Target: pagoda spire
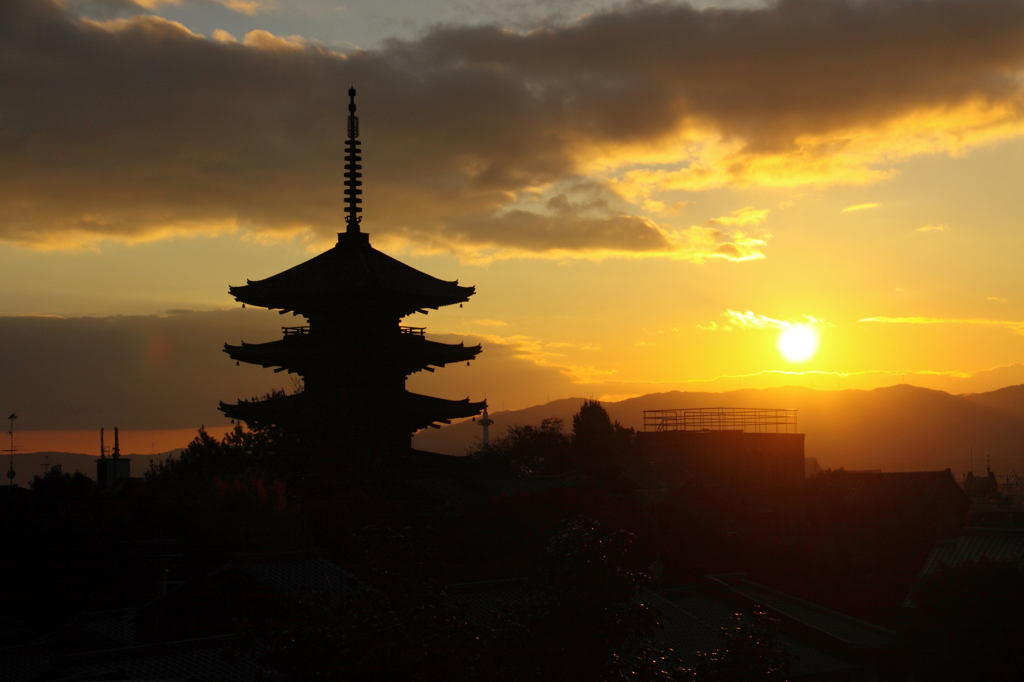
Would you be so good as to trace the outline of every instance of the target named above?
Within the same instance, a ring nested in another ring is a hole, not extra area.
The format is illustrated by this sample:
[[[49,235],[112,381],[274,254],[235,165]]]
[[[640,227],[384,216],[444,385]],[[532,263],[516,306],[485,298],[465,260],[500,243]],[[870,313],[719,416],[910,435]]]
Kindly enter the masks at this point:
[[[350,87],[348,93],[350,97],[347,131],[348,132],[345,177],[347,212],[346,221],[347,225],[346,234],[360,233],[361,216],[357,215],[363,211],[360,206],[362,190],[358,188],[362,185],[360,146],[361,142],[358,140],[359,130],[359,122],[356,113],[355,95],[356,91],[354,87]]]

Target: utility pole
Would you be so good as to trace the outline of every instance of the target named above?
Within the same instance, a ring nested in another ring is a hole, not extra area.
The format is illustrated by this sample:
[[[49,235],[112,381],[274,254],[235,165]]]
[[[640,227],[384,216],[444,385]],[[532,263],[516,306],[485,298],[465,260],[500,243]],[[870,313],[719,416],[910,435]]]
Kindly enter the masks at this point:
[[[14,421],[18,416],[13,412],[8,418],[10,422],[9,437],[10,435],[10,448],[5,451],[10,455],[10,466],[7,475],[9,482],[9,494],[13,489],[13,481],[16,476],[16,473],[13,466],[13,458],[16,451],[14,443]]]

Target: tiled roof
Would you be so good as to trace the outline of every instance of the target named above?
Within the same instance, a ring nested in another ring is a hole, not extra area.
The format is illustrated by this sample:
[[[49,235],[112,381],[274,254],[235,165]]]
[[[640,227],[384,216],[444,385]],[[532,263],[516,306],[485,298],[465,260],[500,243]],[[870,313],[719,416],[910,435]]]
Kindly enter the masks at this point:
[[[921,501],[941,495],[945,490],[963,498],[966,504],[969,500],[956,483],[950,470],[922,472],[904,472],[862,473],[839,471],[824,474],[825,482],[816,495],[811,505],[876,505],[883,502],[902,499]]]
[[[225,636],[183,641],[70,655],[61,660],[58,670],[64,679],[106,679],[98,676],[112,675],[111,679],[156,680],[180,679],[185,680],[216,680],[220,682],[250,682],[255,679],[257,668],[255,661],[236,650],[236,636]]]
[[[662,619],[663,628],[655,635],[656,643],[671,649],[691,668],[699,662],[697,651],[709,652],[721,648],[725,643],[720,631],[732,625],[736,607],[727,601],[704,594],[692,593],[665,597],[654,595],[649,601],[665,615]],[[789,678],[796,679],[827,674],[853,669],[851,665],[803,643],[784,633],[779,633],[777,637],[780,644],[791,654],[793,663]]]
[[[953,568],[985,558],[996,560],[1013,560],[1018,569],[1024,571],[1024,529],[1012,528],[989,528],[967,527],[962,530],[960,535],[954,539],[937,542],[923,566],[903,603],[905,608],[915,608],[915,594],[925,579],[933,574],[941,564]]]
[[[855,649],[863,649],[895,645],[899,642],[894,633],[866,622],[751,581],[740,575],[708,576],[714,580],[725,586],[732,592],[770,609],[779,615],[800,623]]]
[[[511,579],[450,585],[444,588],[449,600],[471,624],[481,627],[490,627],[494,625],[501,611],[525,600],[529,594],[522,579]]]
[[[61,655],[57,652],[42,646],[32,644],[4,648],[0,649],[0,682],[28,682],[35,679],[54,668]]]
[[[339,305],[353,295],[388,297],[407,308],[407,314],[424,307],[435,308],[467,301],[475,292],[474,287],[466,287],[425,274],[371,247],[365,235],[340,235],[338,244],[331,249],[305,262],[263,280],[249,282],[245,285],[228,287],[230,292],[238,301],[261,307],[302,311],[308,306]]]
[[[5,617],[0,617],[0,641],[18,638],[31,634],[31,631],[25,622],[17,619]]]
[[[136,616],[138,609],[133,607],[120,609],[86,612],[79,612],[71,622],[34,640],[34,643],[43,644],[61,649],[72,648],[108,648],[114,646],[131,646],[135,644]]]
[[[130,608],[105,611],[79,613],[76,619],[84,625],[117,643],[129,646],[135,644],[135,620],[136,608]]]
[[[697,651],[709,652],[724,646],[721,629],[732,625],[732,615],[736,610],[733,604],[720,598],[696,592],[666,596],[650,591],[643,591],[641,598],[659,612],[660,627],[655,633],[651,644],[662,649],[670,649],[688,666],[693,667],[699,662]],[[525,600],[528,594],[523,580],[503,580],[446,586],[446,591],[451,602],[462,610],[463,615],[473,624],[486,627],[492,626],[501,610]],[[791,675],[795,679],[852,669],[850,665],[800,642],[784,634],[779,634],[779,640],[793,655],[794,663]]]
[[[334,606],[343,599],[349,599],[367,592],[368,586],[350,573],[323,558],[314,550],[306,551],[250,555],[239,555],[229,564],[258,580],[277,592],[299,600],[315,595],[323,595],[329,606]]]
[[[922,577],[932,574],[941,563],[954,569],[970,561],[977,561],[983,557],[999,560],[1013,559],[1019,569],[1024,570],[1024,529],[982,528],[965,528],[956,539],[949,541],[942,541],[936,544],[920,573]]]

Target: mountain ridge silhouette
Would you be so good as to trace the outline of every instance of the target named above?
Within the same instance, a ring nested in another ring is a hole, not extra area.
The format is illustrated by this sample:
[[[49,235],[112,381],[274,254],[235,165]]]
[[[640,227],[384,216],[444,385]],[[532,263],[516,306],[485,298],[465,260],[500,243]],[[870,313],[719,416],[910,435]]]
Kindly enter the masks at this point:
[[[806,435],[805,456],[817,458],[823,468],[870,469],[904,471],[952,469],[957,476],[971,469],[972,448],[975,473],[984,473],[987,460],[997,474],[1024,471],[1024,384],[1009,386],[990,392],[960,395],[903,384],[869,390],[820,390],[795,386],[759,389],[743,389],[722,393],[674,391],[648,394],[620,401],[603,403],[612,419],[642,431],[644,410],[709,407],[749,407],[798,409],[798,430]],[[559,417],[569,430],[572,416],[584,402],[584,398],[567,398],[519,410],[492,413],[491,438],[500,437],[511,424],[538,424],[546,417]],[[415,435],[414,448],[460,456],[481,437],[481,427],[472,420]]]
[[[14,468],[17,474],[15,483],[25,488],[35,476],[44,474],[46,464],[51,468],[60,464],[64,473],[73,473],[78,470],[92,479],[96,478],[96,460],[100,458],[96,455],[58,451],[39,451],[26,453],[16,453],[14,460]],[[141,477],[149,470],[150,462],[159,462],[170,456],[177,457],[185,448],[177,448],[166,452],[151,454],[126,454],[121,456],[132,460],[131,472],[133,477]],[[6,454],[0,457],[0,468],[7,469],[9,458]]]

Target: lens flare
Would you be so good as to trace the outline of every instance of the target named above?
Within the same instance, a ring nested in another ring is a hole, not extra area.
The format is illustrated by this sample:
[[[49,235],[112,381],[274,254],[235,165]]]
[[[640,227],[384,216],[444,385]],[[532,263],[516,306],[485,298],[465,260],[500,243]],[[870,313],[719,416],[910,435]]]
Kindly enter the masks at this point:
[[[791,325],[782,330],[777,341],[777,348],[786,360],[793,363],[801,363],[810,360],[815,354],[818,348],[819,340],[816,330],[806,325]]]

